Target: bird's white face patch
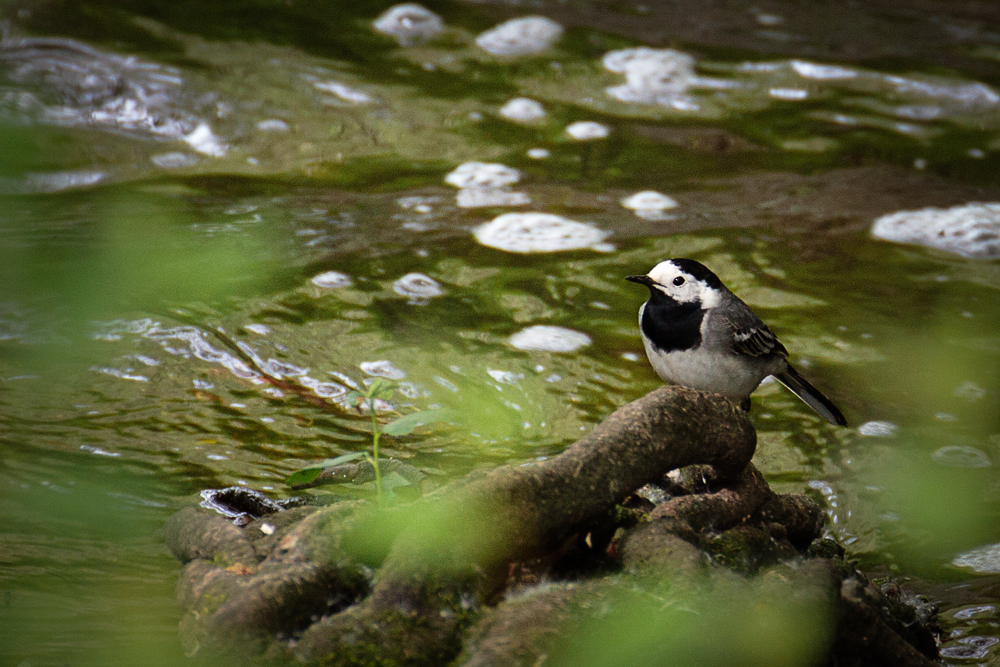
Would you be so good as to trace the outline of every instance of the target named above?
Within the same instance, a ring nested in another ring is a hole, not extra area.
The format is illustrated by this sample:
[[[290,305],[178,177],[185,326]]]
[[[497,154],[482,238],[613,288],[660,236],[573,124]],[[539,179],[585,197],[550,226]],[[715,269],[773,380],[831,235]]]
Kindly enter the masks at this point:
[[[710,309],[718,305],[721,299],[722,293],[718,290],[711,287],[682,270],[670,261],[663,261],[655,266],[647,275],[657,283],[654,287],[678,302],[685,303],[700,302],[703,309]]]

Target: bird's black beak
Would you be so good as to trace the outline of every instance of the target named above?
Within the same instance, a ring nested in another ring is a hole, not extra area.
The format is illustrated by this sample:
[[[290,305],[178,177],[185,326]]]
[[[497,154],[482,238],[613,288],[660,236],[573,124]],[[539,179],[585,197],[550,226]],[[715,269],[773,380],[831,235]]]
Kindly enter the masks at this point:
[[[625,279],[629,281],[644,285],[650,287],[655,284],[655,281],[647,275],[633,275],[631,276],[626,276]]]

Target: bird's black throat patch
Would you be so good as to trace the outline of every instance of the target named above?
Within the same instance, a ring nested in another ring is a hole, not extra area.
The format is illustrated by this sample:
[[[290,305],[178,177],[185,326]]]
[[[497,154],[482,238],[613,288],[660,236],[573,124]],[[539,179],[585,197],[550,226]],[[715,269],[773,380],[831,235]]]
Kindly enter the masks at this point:
[[[694,348],[701,343],[701,326],[705,313],[700,303],[681,303],[653,288],[649,299],[646,303],[642,314],[641,329],[645,336],[661,351],[666,353]]]

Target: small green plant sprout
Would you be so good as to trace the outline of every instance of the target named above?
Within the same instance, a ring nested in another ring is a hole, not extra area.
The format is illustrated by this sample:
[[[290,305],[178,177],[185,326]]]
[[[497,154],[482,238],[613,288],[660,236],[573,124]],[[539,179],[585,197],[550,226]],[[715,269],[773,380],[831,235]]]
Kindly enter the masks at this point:
[[[362,391],[351,391],[345,398],[348,403],[353,403],[359,411],[367,408],[372,424],[372,452],[355,452],[315,463],[297,471],[288,477],[287,482],[291,487],[302,487],[312,484],[328,469],[344,465],[362,458],[370,465],[374,472],[377,500],[380,506],[384,505],[386,495],[392,495],[392,489],[398,486],[411,484],[397,473],[392,473],[387,480],[383,478],[379,450],[382,435],[398,437],[407,435],[420,426],[441,421],[449,421],[457,417],[457,411],[446,408],[437,408],[415,412],[402,416],[383,425],[378,422],[376,407],[379,400],[385,401],[391,398],[395,391],[394,385],[387,380],[378,377]]]
[[[375,403],[377,399],[385,401],[391,398],[395,390],[391,382],[381,378],[377,378],[363,391],[352,391],[347,395],[346,400],[358,402],[359,411],[362,405],[368,408],[372,424],[372,454],[365,453],[364,457],[373,467],[375,474],[377,501],[380,506],[384,504],[381,472],[379,462],[379,445],[381,430],[377,419]]]

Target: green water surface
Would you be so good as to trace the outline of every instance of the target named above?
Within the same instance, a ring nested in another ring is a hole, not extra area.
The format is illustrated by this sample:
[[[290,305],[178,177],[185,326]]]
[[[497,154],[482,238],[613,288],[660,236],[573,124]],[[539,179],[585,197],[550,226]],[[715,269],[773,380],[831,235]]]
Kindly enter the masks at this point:
[[[889,107],[929,102],[887,92],[888,77],[904,75],[940,86],[1000,82],[1000,66],[984,38],[977,71],[944,68],[918,51],[908,60],[841,63],[867,73],[853,90],[812,80],[805,104],[772,100],[767,89],[790,84],[785,70],[762,82],[739,68],[747,62],[789,62],[787,49],[763,41],[756,53],[731,43],[670,44],[698,55],[700,73],[742,82],[736,93],[700,92],[694,115],[609,100],[603,89],[621,82],[598,63],[605,51],[644,43],[624,28],[587,26],[587,11],[628,17],[621,3],[570,3],[568,34],[551,52],[519,60],[494,59],[470,46],[475,34],[518,12],[506,5],[426,3],[443,16],[450,32],[431,44],[403,49],[368,27],[388,3],[52,3],[23,4],[6,14],[18,35],[78,39],[102,53],[133,55],[183,80],[172,113],[205,119],[228,149],[209,157],[183,143],[131,129],[59,123],[3,106],[0,139],[0,559],[0,663],[15,665],[183,665],[173,590],[180,568],[157,535],[166,519],[203,489],[242,485],[287,498],[286,476],[310,462],[366,448],[371,424],[337,394],[374,378],[361,364],[387,360],[396,371],[397,392],[383,416],[442,406],[458,409],[465,419],[383,441],[383,455],[404,459],[444,482],[472,470],[557,454],[615,409],[660,385],[642,353],[635,315],[645,293],[624,279],[670,257],[692,257],[712,267],[782,338],[795,365],[841,407],[852,428],[833,428],[775,383],[757,390],[752,415],[760,437],[755,462],[778,492],[809,492],[827,503],[829,532],[869,572],[892,573],[912,589],[942,601],[946,647],[986,646],[954,657],[961,664],[992,664],[997,578],[951,565],[959,553],[1000,541],[997,469],[1000,441],[1000,263],[872,239],[867,230],[876,216],[904,208],[995,200],[999,110],[939,102],[941,116],[900,131]],[[608,232],[610,248],[520,255],[482,246],[471,229],[510,210],[538,210],[586,221]],[[443,175],[468,160],[498,161],[523,171],[527,208],[459,209]],[[509,336],[538,323],[586,333],[592,343],[569,354],[517,350]],[[644,220],[618,205],[619,198],[646,188],[670,194],[681,204],[662,220]],[[542,100],[550,115],[539,124],[522,126],[496,115],[499,105],[518,94]],[[317,94],[316,80],[338,80],[376,98],[371,106],[351,106]],[[598,120],[614,129],[609,139],[585,145],[568,139],[562,129],[574,120]],[[249,353],[283,371],[301,393],[264,383],[240,364]],[[416,300],[394,291],[393,282],[413,272],[438,282],[441,296]],[[44,83],[10,80],[0,88],[58,104]],[[57,187],[37,175],[75,174],[100,171],[97,183]],[[874,420],[896,425],[892,437],[865,437],[856,428]],[[329,270],[344,273],[350,285],[324,289],[310,279]],[[167,170],[151,158],[173,151],[191,160]],[[282,118],[289,131],[260,132],[257,122]],[[551,151],[544,161],[524,156],[534,146]],[[852,123],[830,121],[835,114],[854,114]]]

